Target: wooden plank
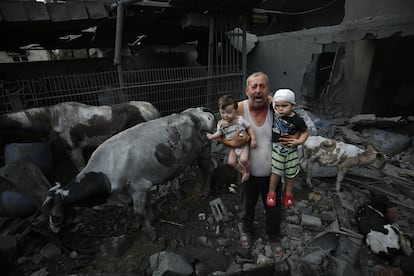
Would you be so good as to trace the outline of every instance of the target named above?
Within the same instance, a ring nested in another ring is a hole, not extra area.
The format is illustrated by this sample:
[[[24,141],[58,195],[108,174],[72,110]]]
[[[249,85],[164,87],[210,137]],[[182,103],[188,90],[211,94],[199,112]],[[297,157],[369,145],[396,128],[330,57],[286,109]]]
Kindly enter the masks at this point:
[[[340,197],[337,193],[334,193],[332,196],[332,202],[333,200],[335,210],[340,228],[342,228],[351,229],[350,223],[349,221],[348,214],[342,203],[342,201]]]

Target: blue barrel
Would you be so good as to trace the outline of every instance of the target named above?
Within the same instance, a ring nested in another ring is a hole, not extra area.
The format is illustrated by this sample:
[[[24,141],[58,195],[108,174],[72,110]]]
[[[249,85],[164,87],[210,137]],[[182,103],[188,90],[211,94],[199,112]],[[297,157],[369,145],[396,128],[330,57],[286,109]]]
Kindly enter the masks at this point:
[[[25,158],[30,158],[32,162],[38,166],[42,171],[46,175],[50,173],[52,169],[52,153],[51,148],[49,143],[44,143],[38,142],[40,143],[14,143],[6,144],[5,149],[5,164],[7,165],[18,160]]]
[[[22,217],[26,217],[34,213],[37,209],[31,199],[24,195],[20,193],[6,190],[7,191],[2,192],[0,196],[0,201],[4,214],[0,214],[1,216]]]

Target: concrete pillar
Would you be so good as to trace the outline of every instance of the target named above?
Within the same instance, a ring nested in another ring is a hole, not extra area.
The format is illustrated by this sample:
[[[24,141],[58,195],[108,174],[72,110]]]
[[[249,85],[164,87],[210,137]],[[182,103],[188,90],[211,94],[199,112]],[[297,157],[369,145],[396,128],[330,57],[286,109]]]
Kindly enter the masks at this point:
[[[361,113],[364,101],[372,64],[375,51],[375,41],[371,40],[361,40],[347,43],[345,53],[345,59],[343,60],[344,70],[344,77],[343,82],[344,88],[342,92],[338,97],[351,107],[354,113]]]

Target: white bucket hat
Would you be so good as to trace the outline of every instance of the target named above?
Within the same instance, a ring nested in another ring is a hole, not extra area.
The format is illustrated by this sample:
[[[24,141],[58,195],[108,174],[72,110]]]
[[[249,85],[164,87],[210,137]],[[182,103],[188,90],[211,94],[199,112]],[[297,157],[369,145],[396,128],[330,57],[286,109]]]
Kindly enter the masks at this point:
[[[288,89],[278,89],[274,94],[272,101],[274,107],[275,102],[279,101],[283,101],[288,102],[292,104],[296,105],[295,97],[295,93],[292,90]]]

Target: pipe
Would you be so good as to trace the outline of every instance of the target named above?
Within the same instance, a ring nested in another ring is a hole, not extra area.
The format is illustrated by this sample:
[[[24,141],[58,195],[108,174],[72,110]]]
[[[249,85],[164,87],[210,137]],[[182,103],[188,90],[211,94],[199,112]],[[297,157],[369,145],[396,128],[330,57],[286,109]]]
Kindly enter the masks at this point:
[[[115,45],[114,66],[120,65],[121,64],[122,42],[123,20],[124,22],[124,2],[119,2],[117,8],[116,29]]]

